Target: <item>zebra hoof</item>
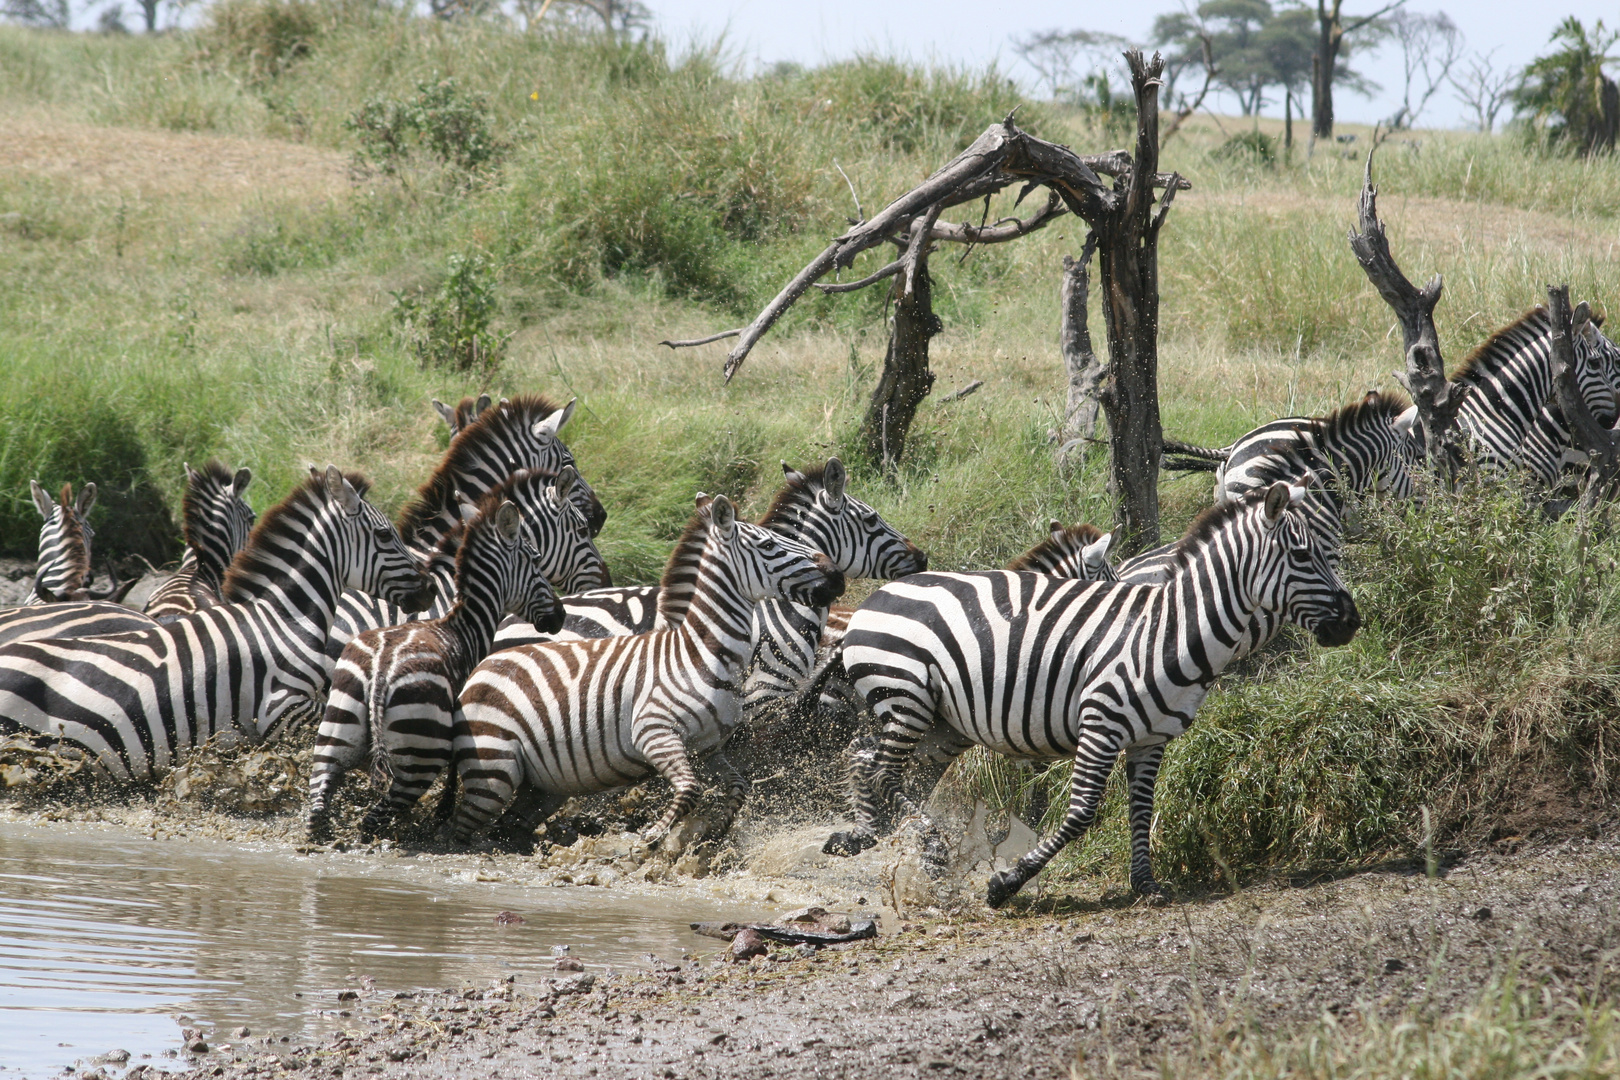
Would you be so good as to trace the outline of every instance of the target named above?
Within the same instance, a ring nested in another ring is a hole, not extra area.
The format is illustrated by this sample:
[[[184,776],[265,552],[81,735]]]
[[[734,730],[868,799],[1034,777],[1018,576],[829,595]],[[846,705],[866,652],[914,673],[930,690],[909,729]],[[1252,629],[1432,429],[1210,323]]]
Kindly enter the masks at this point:
[[[992,909],[1000,909],[1022,888],[1023,880],[1010,871],[1003,871],[992,875],[989,879],[985,903]]]
[[[323,817],[319,818],[311,818],[306,825],[305,840],[306,844],[324,844],[330,841],[332,837],[332,831],[329,819]]]
[[[838,832],[831,835],[822,847],[822,853],[844,857],[854,856],[875,846],[877,840],[871,833],[852,831],[850,832]]]
[[[1170,894],[1165,887],[1152,878],[1139,881],[1132,881],[1131,886],[1132,892],[1144,899],[1154,906],[1164,906],[1170,902]]]

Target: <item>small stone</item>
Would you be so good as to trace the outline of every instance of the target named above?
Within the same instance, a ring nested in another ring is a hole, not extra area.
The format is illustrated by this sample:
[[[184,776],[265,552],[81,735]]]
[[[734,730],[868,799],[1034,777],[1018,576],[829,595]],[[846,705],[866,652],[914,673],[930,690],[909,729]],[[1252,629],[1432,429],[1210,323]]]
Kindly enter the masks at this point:
[[[502,911],[494,916],[493,922],[497,925],[517,925],[525,923],[526,919],[522,916],[510,911]]]
[[[116,1049],[90,1059],[90,1064],[95,1065],[109,1064],[122,1065],[128,1062],[131,1056],[129,1051],[121,1049]]]
[[[570,945],[562,944],[564,945],[552,945],[552,955],[555,957],[562,957],[568,955],[570,951]]]
[[[744,928],[734,937],[731,944],[730,955],[733,960],[742,960],[764,955],[768,950],[768,945],[765,939],[756,931],[750,928]]]
[[[246,1026],[239,1026],[230,1033],[231,1037],[237,1039],[243,1039],[251,1036],[251,1030]]]
[[[555,971],[580,972],[585,970],[583,964],[577,959],[570,957],[560,957],[554,960]]]
[[[357,991],[350,989],[345,989],[337,992],[337,1000],[341,1002],[358,1000],[359,995]]]
[[[1405,970],[1407,966],[1402,960],[1394,958],[1390,958],[1385,960],[1384,969],[1384,974],[1392,974],[1401,972]]]
[[[1074,939],[1074,945],[1086,945],[1096,941],[1095,935],[1090,932],[1084,932],[1077,935]]]
[[[109,1080],[109,1076],[105,1070],[97,1066],[82,1073],[78,1074],[79,1080]]]
[[[402,1062],[410,1059],[412,1052],[409,1048],[395,1048],[388,1051],[388,1059],[392,1062]]]
[[[1472,918],[1478,921],[1485,921],[1490,920],[1493,916],[1492,908],[1487,907],[1480,907],[1472,914]]]
[[[201,1055],[209,1052],[209,1047],[206,1041],[199,1037],[187,1041],[185,1048],[188,1053]]]

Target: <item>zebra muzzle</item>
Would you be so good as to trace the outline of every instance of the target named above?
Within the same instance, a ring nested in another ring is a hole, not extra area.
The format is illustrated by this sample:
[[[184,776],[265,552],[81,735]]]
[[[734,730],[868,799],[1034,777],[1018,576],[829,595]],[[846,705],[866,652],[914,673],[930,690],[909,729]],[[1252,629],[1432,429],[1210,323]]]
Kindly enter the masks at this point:
[[[1316,625],[1313,632],[1318,643],[1325,647],[1336,647],[1346,645],[1352,640],[1363,623],[1357,607],[1349,592],[1341,593],[1336,605],[1338,612],[1335,616],[1324,620]]]

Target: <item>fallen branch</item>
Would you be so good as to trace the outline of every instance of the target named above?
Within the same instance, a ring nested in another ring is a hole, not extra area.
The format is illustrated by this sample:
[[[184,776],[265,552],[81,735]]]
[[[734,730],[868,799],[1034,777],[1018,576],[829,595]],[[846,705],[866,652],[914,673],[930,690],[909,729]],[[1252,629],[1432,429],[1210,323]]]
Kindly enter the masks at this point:
[[[974,393],[984,385],[983,380],[974,379],[966,385],[939,398],[936,405],[944,405],[964,398]]]
[[[662,340],[660,344],[673,348],[698,346],[737,336],[743,332],[741,328],[720,332],[703,338],[686,340]]]

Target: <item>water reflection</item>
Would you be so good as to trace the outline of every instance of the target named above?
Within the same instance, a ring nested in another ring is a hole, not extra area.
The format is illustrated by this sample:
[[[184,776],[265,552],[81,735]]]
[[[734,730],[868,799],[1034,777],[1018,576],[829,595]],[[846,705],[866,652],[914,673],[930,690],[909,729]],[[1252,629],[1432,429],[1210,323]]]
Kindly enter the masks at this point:
[[[688,921],[762,914],[685,898],[653,899],[589,889],[523,889],[508,885],[460,882],[381,860],[304,858],[288,853],[251,851],[220,843],[151,841],[128,834],[0,823],[0,1064],[3,1076],[45,1076],[78,1059],[120,1048],[155,1056],[179,1043],[179,1018],[222,1033],[244,1024],[258,1035],[308,1035],[335,1021],[332,991],[369,977],[379,989],[450,987],[506,975],[541,977],[552,973],[552,945],[567,944],[588,964],[628,964],[649,951],[667,956],[703,943],[685,928]],[[492,916],[505,908],[524,914],[526,924],[498,928]]]

